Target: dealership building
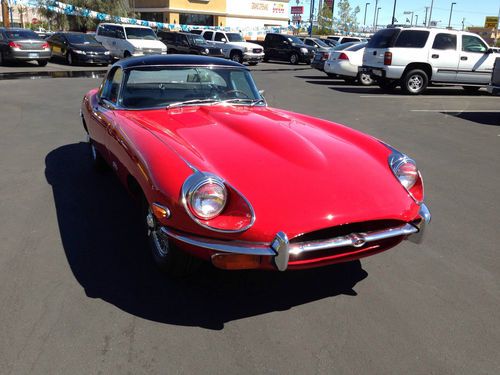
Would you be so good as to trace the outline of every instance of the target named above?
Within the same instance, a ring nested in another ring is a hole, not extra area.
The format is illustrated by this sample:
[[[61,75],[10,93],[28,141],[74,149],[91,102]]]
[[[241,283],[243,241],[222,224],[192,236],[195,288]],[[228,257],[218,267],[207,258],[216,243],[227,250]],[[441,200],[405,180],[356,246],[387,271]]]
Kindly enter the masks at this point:
[[[244,27],[249,28],[259,28],[277,26],[284,27],[288,25],[289,15],[289,0],[276,1],[262,0],[130,0],[131,5],[135,12],[139,14],[138,18],[151,21],[163,22],[171,24],[178,24],[208,26],[224,26],[234,28]]]

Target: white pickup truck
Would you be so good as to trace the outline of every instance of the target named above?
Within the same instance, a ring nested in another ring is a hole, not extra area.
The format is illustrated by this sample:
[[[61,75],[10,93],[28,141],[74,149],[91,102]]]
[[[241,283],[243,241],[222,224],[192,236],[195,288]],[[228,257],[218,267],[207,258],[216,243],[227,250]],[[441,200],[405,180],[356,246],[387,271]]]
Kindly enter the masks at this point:
[[[264,57],[264,50],[262,46],[257,44],[246,42],[240,33],[209,30],[204,30],[201,34],[204,39],[218,45],[223,51],[225,58],[227,58],[240,63],[247,62],[251,65],[257,65]]]

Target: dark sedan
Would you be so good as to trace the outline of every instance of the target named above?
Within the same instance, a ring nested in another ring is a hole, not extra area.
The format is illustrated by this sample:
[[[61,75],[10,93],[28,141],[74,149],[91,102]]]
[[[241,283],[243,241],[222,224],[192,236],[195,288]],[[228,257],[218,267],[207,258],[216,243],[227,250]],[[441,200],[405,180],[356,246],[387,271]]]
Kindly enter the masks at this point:
[[[98,64],[107,65],[113,61],[109,51],[98,42],[92,35],[75,32],[60,32],[54,34],[49,38],[47,40],[52,50],[52,54],[53,58],[64,59],[68,65],[83,64]]]
[[[41,38],[34,32],[30,30],[18,28],[0,28],[0,65],[10,61],[37,61],[40,66],[46,66],[51,56],[51,52],[49,44]]]
[[[190,33],[160,31],[157,35],[160,40],[167,46],[169,54],[185,54],[206,55],[216,57],[224,58],[224,54],[221,48],[206,41],[202,36]]]

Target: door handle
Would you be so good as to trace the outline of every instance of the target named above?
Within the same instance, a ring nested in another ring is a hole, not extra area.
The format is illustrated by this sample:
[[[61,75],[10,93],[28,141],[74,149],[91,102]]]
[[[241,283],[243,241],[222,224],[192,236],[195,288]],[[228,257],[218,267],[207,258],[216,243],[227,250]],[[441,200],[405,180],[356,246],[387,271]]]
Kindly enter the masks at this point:
[[[462,55],[461,60],[464,61],[468,60],[468,57],[467,56],[463,56]]]
[[[439,55],[437,54],[433,54],[431,57],[435,59],[439,58]]]

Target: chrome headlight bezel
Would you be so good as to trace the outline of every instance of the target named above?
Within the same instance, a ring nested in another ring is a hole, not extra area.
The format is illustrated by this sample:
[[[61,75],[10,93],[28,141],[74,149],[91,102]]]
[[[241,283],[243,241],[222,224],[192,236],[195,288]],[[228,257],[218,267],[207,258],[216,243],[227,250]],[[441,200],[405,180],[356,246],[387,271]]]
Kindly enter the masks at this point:
[[[221,214],[226,206],[228,195],[227,189],[222,179],[214,175],[208,174],[196,173],[189,177],[184,184],[182,190],[182,198],[183,204],[188,214],[196,221],[200,220],[205,221],[213,219]],[[215,211],[208,215],[197,209],[196,199],[198,199],[197,193],[206,185],[219,186],[223,201]]]
[[[85,51],[73,49],[72,52],[80,55],[86,55],[86,52]]]
[[[308,49],[303,47],[301,47],[300,50],[301,53],[306,54],[308,53]]]
[[[393,174],[401,185],[407,192],[414,201],[419,204],[423,202],[423,184],[422,177],[415,161],[415,160],[404,154],[396,150],[391,147],[393,152],[389,155],[388,159],[388,163],[391,170]],[[402,172],[401,168],[408,165],[415,168],[409,173],[413,174],[413,178],[410,182],[408,179],[409,174],[405,175]],[[422,199],[418,199],[412,191],[413,188],[420,189],[422,194]],[[417,188],[417,184],[419,185]]]

